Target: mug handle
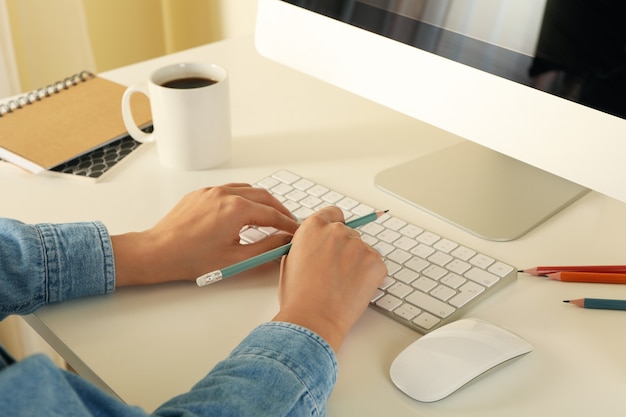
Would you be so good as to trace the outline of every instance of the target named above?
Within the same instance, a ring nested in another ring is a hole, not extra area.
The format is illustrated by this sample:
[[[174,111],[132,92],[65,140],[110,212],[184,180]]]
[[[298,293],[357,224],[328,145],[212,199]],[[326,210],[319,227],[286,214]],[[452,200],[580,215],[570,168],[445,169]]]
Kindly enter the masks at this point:
[[[155,140],[153,133],[148,134],[137,127],[132,115],[132,110],[130,104],[131,96],[135,93],[141,93],[149,97],[148,89],[146,85],[132,85],[127,88],[123,94],[121,106],[122,106],[122,115],[125,126],[130,136],[137,141],[143,143],[153,142]]]

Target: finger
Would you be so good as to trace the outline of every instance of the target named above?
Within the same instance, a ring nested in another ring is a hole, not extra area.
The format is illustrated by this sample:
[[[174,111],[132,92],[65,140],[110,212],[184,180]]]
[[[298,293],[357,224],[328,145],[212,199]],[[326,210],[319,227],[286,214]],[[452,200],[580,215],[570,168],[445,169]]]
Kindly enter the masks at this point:
[[[317,217],[325,220],[330,223],[335,222],[344,222],[344,216],[342,210],[335,206],[329,206],[321,209],[310,217],[311,218]]]
[[[252,201],[270,206],[279,211],[283,214],[289,217],[293,217],[290,211],[281,203],[268,191],[266,189],[253,187],[246,184],[234,184],[232,192],[237,194]]]
[[[285,214],[274,207],[265,204],[252,201],[247,201],[250,206],[244,211],[243,225],[262,226],[269,226],[293,234],[298,229],[299,225],[291,215],[289,211]]]

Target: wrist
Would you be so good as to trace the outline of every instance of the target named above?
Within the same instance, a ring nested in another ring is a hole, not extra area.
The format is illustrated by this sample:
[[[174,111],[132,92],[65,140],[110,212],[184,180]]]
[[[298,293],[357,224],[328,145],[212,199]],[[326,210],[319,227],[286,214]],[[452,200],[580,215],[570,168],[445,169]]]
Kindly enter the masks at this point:
[[[113,236],[111,238],[113,249],[115,262],[116,284],[117,287],[133,285],[144,285],[164,281],[161,277],[164,271],[159,266],[161,258],[156,253],[159,245],[158,240],[149,236],[149,232],[134,232]]]
[[[294,324],[305,328],[315,333],[327,342],[336,354],[338,352],[345,338],[345,332],[331,320],[322,319],[314,313],[308,314],[305,312],[293,313],[281,311],[271,320],[275,322],[284,322]]]

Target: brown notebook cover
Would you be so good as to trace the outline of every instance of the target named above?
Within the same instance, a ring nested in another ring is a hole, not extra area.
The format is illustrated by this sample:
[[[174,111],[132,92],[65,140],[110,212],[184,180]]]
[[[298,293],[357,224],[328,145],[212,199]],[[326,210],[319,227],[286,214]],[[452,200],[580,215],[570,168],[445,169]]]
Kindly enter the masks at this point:
[[[121,99],[126,86],[83,72],[78,76],[70,77],[64,81],[48,87],[49,95],[45,96],[46,87],[23,96],[10,103],[14,108],[19,102],[22,106],[0,116],[0,158],[4,159],[32,172],[39,172],[53,168],[123,137],[127,135],[121,113]],[[138,126],[147,125],[151,119],[149,100],[143,95],[134,94],[132,102],[133,114]]]

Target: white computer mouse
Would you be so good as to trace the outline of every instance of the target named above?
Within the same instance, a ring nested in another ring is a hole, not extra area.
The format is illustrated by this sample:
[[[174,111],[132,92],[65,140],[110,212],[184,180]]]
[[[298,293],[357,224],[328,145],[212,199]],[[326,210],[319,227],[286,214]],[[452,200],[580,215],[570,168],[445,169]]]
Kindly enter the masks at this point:
[[[403,350],[394,360],[390,369],[391,379],[400,390],[418,401],[427,402],[437,401],[446,397],[485,372],[506,361],[532,351],[534,346],[515,334],[492,323],[477,319],[462,319],[441,327],[423,336]]]

